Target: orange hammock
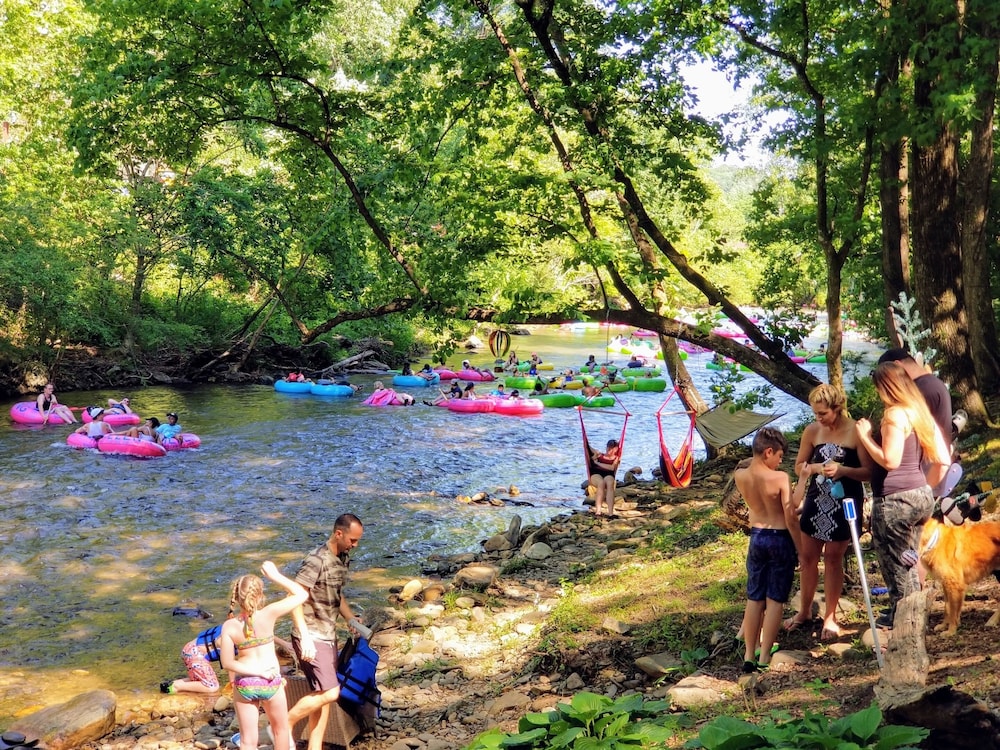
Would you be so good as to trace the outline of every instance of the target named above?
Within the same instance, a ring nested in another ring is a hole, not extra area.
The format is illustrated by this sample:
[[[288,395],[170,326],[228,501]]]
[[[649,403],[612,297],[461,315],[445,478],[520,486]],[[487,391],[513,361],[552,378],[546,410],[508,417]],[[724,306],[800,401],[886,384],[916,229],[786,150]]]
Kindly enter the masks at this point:
[[[587,470],[588,482],[593,472],[593,449],[590,444],[587,435],[583,414],[586,405],[577,405],[576,407],[579,417],[583,441],[583,447],[585,458],[585,463]],[[622,429],[618,444],[619,458],[622,454],[628,420],[631,415],[616,395],[612,393],[618,403],[622,407],[622,411],[614,412],[610,413],[622,414],[624,417]],[[601,408],[602,413],[609,413],[605,408]]]
[[[656,417],[660,446],[659,464],[662,478],[675,488],[683,488],[689,486],[692,478],[694,462],[692,450],[693,437],[696,424],[696,414],[692,411],[670,412],[666,414],[688,414],[690,420],[688,433],[681,445],[676,456],[672,457],[665,443],[661,419],[663,410],[678,391],[675,387],[656,413]]]

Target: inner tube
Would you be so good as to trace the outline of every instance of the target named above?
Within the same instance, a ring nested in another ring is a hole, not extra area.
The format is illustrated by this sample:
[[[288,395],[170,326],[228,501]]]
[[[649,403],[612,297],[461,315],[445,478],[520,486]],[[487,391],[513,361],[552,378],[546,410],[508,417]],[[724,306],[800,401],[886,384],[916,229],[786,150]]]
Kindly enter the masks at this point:
[[[482,372],[474,370],[465,370],[463,369],[455,375],[460,379],[473,382],[484,382],[493,381],[495,378],[492,372]]]
[[[122,435],[107,435],[96,441],[98,450],[104,453],[120,454],[146,458],[160,457],[165,456],[167,451],[163,446],[152,441],[129,437]]]
[[[86,435],[78,433],[74,431],[67,436],[66,443],[71,447],[78,449],[97,449],[97,440]]]
[[[535,365],[536,370],[548,370],[546,371],[554,370],[554,364],[549,362],[543,362]],[[517,368],[519,372],[527,372],[531,367],[530,361],[523,361],[518,364]]]
[[[285,393],[311,393],[312,383],[304,381],[287,381],[283,379],[278,379],[274,384],[275,391]]]
[[[507,399],[493,399],[493,409],[494,413],[512,416],[528,416],[541,414],[544,409],[544,405],[542,401],[536,398],[509,398]]]
[[[592,397],[588,399],[582,395],[575,395],[576,404],[590,408],[598,408],[611,407],[615,405],[616,399],[612,396],[604,396],[600,395]]]
[[[201,441],[198,435],[191,433],[180,433],[175,437],[161,439],[161,445],[167,451],[171,451],[193,449],[200,447]]]
[[[126,413],[104,410],[103,417],[104,421],[113,426],[119,426],[138,425],[142,421],[139,415],[135,413]],[[81,422],[88,423],[93,420],[86,408],[81,415]]]
[[[533,395],[532,398],[542,403],[545,408],[568,408],[577,405],[577,396],[570,393],[550,393],[548,394],[541,394]]]
[[[440,383],[440,376],[436,371],[431,378],[427,378],[417,375],[394,375],[392,381],[394,385],[404,387],[423,387],[438,386]]]
[[[446,402],[446,406],[451,412],[466,413],[486,413],[494,411],[494,399],[483,398],[481,399],[452,399]]]
[[[663,378],[641,377],[643,378],[626,378],[634,391],[651,392],[663,392],[666,388],[666,380]]]
[[[44,415],[37,408],[36,402],[20,402],[14,404],[10,410],[11,419],[16,423],[25,424],[43,424]],[[48,424],[58,425],[67,424],[62,418],[55,414],[50,413]]]
[[[402,405],[402,401],[393,389],[383,389],[374,392],[365,399],[362,404],[371,406],[383,406]]]
[[[310,392],[315,395],[345,397],[349,397],[354,394],[354,390],[350,385],[327,384],[312,384]]]
[[[526,389],[530,390],[534,388],[537,378],[533,376],[529,377],[519,376],[507,376],[504,380],[505,388],[509,390],[514,389]]]

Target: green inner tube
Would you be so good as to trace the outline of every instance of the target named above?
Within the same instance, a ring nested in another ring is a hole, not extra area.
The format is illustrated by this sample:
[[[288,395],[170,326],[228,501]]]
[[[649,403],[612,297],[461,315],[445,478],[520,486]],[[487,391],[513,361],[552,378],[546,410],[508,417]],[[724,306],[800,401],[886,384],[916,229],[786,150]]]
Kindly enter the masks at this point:
[[[808,357],[806,360],[807,363],[827,363],[827,358],[825,354],[818,354]]]
[[[570,393],[552,393],[533,395],[531,397],[542,402],[546,408],[566,408],[575,406],[577,403],[577,395]]]
[[[630,386],[628,382],[616,382],[609,385],[604,386],[604,390],[612,392],[622,392],[630,390]]]
[[[532,390],[534,387],[537,380],[536,376],[527,377],[513,376],[509,376],[504,379],[505,388],[509,391],[511,389],[525,389]]]
[[[663,392],[666,388],[666,380],[662,378],[627,378],[634,391],[653,392]]]
[[[589,408],[595,408],[610,407],[615,405],[616,399],[612,396],[596,396],[589,399],[581,395],[576,396],[576,403]]]

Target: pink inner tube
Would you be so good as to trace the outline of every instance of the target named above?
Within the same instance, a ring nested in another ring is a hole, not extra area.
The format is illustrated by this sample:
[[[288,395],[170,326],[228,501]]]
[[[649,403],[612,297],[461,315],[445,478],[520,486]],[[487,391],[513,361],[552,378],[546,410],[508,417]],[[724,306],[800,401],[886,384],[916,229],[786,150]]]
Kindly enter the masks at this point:
[[[366,405],[375,406],[381,406],[402,405],[402,401],[393,389],[384,389],[374,392],[367,398],[362,403]]]
[[[460,377],[458,373],[452,370],[445,368],[438,368],[434,370],[439,374],[439,376],[441,381],[456,379]]]
[[[138,425],[142,421],[139,415],[135,413],[122,413],[105,410],[102,419],[110,425],[115,426]],[[81,414],[81,419],[83,423],[88,423],[94,420],[85,409]]]
[[[201,441],[198,435],[191,433],[179,433],[175,438],[162,438],[161,445],[167,451],[173,451],[187,449],[194,449],[200,447]]]
[[[492,399],[486,398],[482,399],[453,399],[446,402],[446,406],[450,411],[462,413],[485,413],[494,411],[494,403]]]
[[[459,379],[474,382],[489,382],[495,380],[493,373],[489,372],[481,372],[473,370],[461,370],[456,375]],[[442,373],[442,378],[445,378]]]
[[[525,416],[541,414],[544,410],[544,406],[543,402],[537,399],[527,398],[521,398],[509,399],[494,399],[494,413],[503,414],[513,416]]]
[[[35,402],[20,402],[14,404],[10,410],[10,415],[12,420],[17,423],[24,424],[43,424],[44,416],[38,409]],[[67,424],[62,418],[55,414],[50,413],[48,424],[58,425]]]
[[[74,431],[67,436],[66,443],[71,447],[78,449],[97,449],[97,441],[94,439],[84,434],[80,434]]]
[[[166,455],[166,448],[152,441],[129,437],[122,435],[107,435],[97,441],[97,448],[104,453],[112,453],[130,455],[140,457],[161,457]]]

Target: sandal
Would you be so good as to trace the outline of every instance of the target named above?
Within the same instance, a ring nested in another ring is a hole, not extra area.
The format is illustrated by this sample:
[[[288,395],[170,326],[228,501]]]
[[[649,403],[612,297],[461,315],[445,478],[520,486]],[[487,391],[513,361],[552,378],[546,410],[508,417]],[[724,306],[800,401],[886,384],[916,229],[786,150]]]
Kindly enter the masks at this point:
[[[770,652],[772,656],[777,653],[780,649],[780,644],[776,643],[773,643]],[[761,654],[761,648],[758,647],[755,651],[755,658],[759,658]]]

